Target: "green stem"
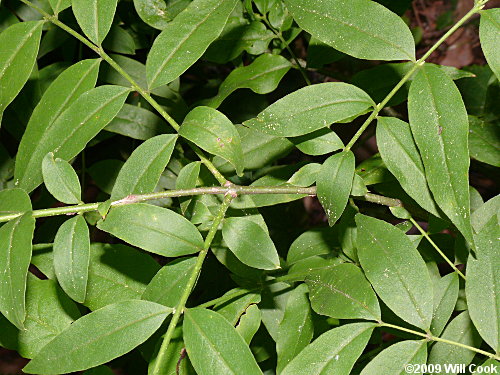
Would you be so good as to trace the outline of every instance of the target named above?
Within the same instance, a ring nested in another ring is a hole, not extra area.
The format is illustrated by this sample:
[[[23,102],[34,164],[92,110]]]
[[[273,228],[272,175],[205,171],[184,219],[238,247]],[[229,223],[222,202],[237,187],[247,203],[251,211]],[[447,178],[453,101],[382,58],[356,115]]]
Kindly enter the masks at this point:
[[[152,97],[148,91],[144,89],[117,63],[101,48],[97,46],[80,34],[62,22],[55,16],[49,14],[39,7],[27,0],[20,0],[20,1],[39,12],[46,19],[67,32],[92,50],[96,53],[130,83],[133,88],[174,128],[176,132],[179,132],[180,126],[156,100]],[[193,144],[190,144],[194,151],[203,163],[215,177],[222,186],[228,181],[224,177],[204,154],[202,150],[197,146]]]
[[[307,195],[312,196],[316,195],[316,187],[274,186],[246,186],[232,185],[230,186],[203,187],[190,189],[170,190],[140,195],[131,195],[119,200],[111,202],[111,206],[124,205],[159,199],[200,195],[217,195],[229,193],[240,195],[279,194],[290,194]],[[31,213],[34,218],[48,217],[62,215],[72,215],[80,213],[95,211],[102,202],[91,203],[35,210]],[[362,197],[355,197],[353,198],[388,206],[402,206],[399,200],[369,193]],[[24,212],[17,212],[0,216],[0,223],[9,221],[23,215]]]
[[[372,121],[376,119],[380,112],[405,83],[411,78],[413,74],[421,68],[424,64],[426,59],[447,39],[470,18],[481,10],[488,0],[484,0],[479,2],[463,17],[438,40],[412,67],[391,91],[384,99],[384,100],[377,105],[374,110],[349,142],[344,149],[346,151],[350,150],[366,129],[370,125]]]
[[[204,247],[197,257],[197,261],[182,295],[177,305],[173,316],[170,322],[157,356],[153,370],[153,375],[160,375],[170,341],[181,315],[184,311],[186,303],[199,277],[203,263],[213,240],[218,230],[219,226],[223,220],[226,212],[233,198],[233,194],[226,194],[219,210],[218,214],[214,220],[205,240]]]
[[[420,232],[429,242],[432,246],[459,276],[466,280],[466,277],[454,264],[444,253],[430,237],[426,231],[424,231],[422,227],[412,218],[410,218],[411,223],[417,228]]]
[[[500,356],[493,353],[487,352],[483,350],[457,342],[433,336],[432,334],[420,332],[403,327],[387,323],[380,323],[379,326],[381,327],[385,327],[394,329],[416,335],[427,339],[432,341],[441,342],[463,348],[486,356],[492,358],[496,360],[500,360]]]

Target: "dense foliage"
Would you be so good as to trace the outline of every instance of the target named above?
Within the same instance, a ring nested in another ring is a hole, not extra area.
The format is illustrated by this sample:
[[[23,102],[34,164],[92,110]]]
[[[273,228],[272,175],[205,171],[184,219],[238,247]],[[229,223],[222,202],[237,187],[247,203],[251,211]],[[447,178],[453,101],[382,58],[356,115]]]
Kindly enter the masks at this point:
[[[319,0],[1,0],[0,11],[0,345],[30,359],[25,374],[111,374],[114,366],[132,374],[331,374],[392,375],[408,373],[459,373],[448,365],[472,365],[500,369],[500,197],[486,200],[469,183],[469,169],[493,175],[500,165],[499,109],[500,47],[500,8],[485,9],[489,0],[476,0],[471,10],[417,59],[415,31],[403,16],[411,1]],[[478,22],[481,46],[488,65],[459,69],[426,62],[455,31],[468,22]],[[362,160],[352,151],[375,133],[378,153]]]

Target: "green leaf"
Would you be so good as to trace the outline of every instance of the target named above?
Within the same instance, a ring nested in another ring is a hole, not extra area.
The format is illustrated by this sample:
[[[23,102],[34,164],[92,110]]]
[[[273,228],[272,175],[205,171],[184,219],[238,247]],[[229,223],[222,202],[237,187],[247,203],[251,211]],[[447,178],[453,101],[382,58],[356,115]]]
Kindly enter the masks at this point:
[[[404,233],[389,223],[367,216],[359,214],[355,216],[358,229],[357,242],[359,259],[366,276],[379,296],[390,309],[407,322],[425,330],[430,329],[433,307],[433,302],[432,286],[429,274],[424,261],[413,244]]]
[[[49,0],[49,2],[54,12],[54,14],[57,14],[62,11],[70,7],[72,2],[72,0]]]
[[[79,25],[86,36],[93,42],[98,45],[101,44],[110,30],[116,9],[118,0],[72,0],[72,10]]]
[[[134,6],[140,18],[151,27],[162,30],[190,3],[190,0],[134,0]]]
[[[261,302],[261,298],[260,294],[253,292],[247,291],[247,294],[234,298],[229,301],[223,302],[214,306],[213,310],[220,314],[234,326],[237,324],[240,318],[245,311],[250,305],[255,304]],[[240,288],[235,288],[225,293],[224,296],[233,293],[243,290]]]
[[[182,216],[168,209],[141,203],[113,207],[109,212],[105,220],[98,222],[97,227],[102,230],[111,234],[133,245],[150,252],[170,257],[180,256],[195,253],[199,251],[203,248],[203,238],[195,226]]]
[[[496,167],[500,167],[500,136],[498,133],[498,123],[489,122],[473,116],[469,116],[469,135],[468,139],[469,143],[469,152],[471,157],[479,161],[492,165]]]
[[[304,259],[318,255],[325,255],[333,253],[333,249],[339,245],[336,239],[336,234],[333,229],[328,227],[324,228],[315,228],[303,233],[293,241],[287,254],[287,263],[292,264]]]
[[[293,290],[288,283],[278,282],[267,286],[262,291],[262,302],[258,305],[262,313],[262,321],[265,327],[274,341],[277,341],[279,333],[279,325],[283,318],[288,298]]]
[[[186,288],[189,279],[196,263],[196,257],[191,257],[172,261],[161,268],[148,285],[142,296],[142,300],[147,300],[161,304],[172,308],[176,307],[180,299]]]
[[[323,155],[343,148],[344,146],[342,140],[338,137],[336,133],[332,131],[328,128],[324,128],[302,136],[290,138],[290,141],[302,152],[308,155]]]
[[[450,322],[446,328],[441,338],[473,347],[480,347],[482,340],[471,321],[468,312],[464,311]],[[430,365],[461,364],[468,365],[477,353],[468,349],[442,342],[436,342],[433,346],[429,354],[428,363]],[[457,374],[457,372],[450,372],[450,374]]]
[[[347,204],[351,190],[354,176],[355,166],[355,161],[354,154],[351,151],[343,152],[333,155],[326,160],[323,164],[317,179],[317,196],[326,213],[330,226],[333,226],[342,214]]]
[[[477,242],[476,259],[470,254],[467,264],[467,280],[465,289],[470,316],[474,324],[484,340],[496,351],[500,351],[500,258],[498,255],[498,239],[500,236],[500,231],[496,215],[494,215],[481,230],[475,238]]]
[[[23,189],[13,188],[13,189],[0,190],[0,215],[5,215],[14,214],[22,212],[31,211],[32,207],[31,205],[31,201],[28,195]]]
[[[376,134],[377,144],[382,159],[389,170],[398,180],[405,191],[423,208],[434,215],[440,217],[438,210],[428,186],[424,169],[424,165],[414,141],[409,124],[396,118],[390,117],[379,117],[378,121]]]
[[[89,274],[85,304],[90,310],[95,310],[107,305],[117,302],[135,299],[140,299],[150,281],[159,270],[161,268],[156,261],[147,254],[136,249],[124,245],[118,244],[113,245],[98,243],[93,243],[90,248],[90,259]]]
[[[348,374],[356,361],[363,351],[369,340],[375,325],[371,323],[352,323],[328,331],[320,336],[303,350],[286,366],[281,375],[316,375],[339,374]]]
[[[261,323],[261,313],[257,305],[253,304],[246,309],[244,314],[240,317],[236,330],[244,339],[247,344],[251,344],[250,343],[260,327]]]
[[[169,161],[176,143],[177,135],[164,134],[154,137],[147,140],[134,150],[121,169],[115,182],[111,195],[111,199],[115,201],[130,195],[151,193],[157,185],[161,175]]]
[[[45,92],[39,103],[34,110],[31,116],[24,134],[21,141],[16,159],[15,172],[16,179],[21,180],[29,179],[31,174],[36,172],[39,176],[36,186],[42,182],[41,164],[43,159],[49,150],[42,154],[36,154],[32,152],[44,142],[45,136],[55,124],[56,119],[85,92],[93,88],[96,82],[100,63],[99,59],[93,60],[84,60],[79,62],[68,68],[55,79]]]
[[[77,204],[81,202],[81,189],[78,177],[72,166],[66,161],[59,158],[55,159],[53,153],[49,152],[44,158],[42,162],[42,170],[44,181],[48,191],[58,200],[61,202],[69,204]]]
[[[500,80],[500,53],[498,46],[500,43],[500,9],[494,8],[495,9],[483,10],[481,13],[480,30],[479,28],[480,36],[481,46],[489,66],[499,80]]]
[[[500,210],[500,194],[490,199],[478,208],[472,215],[471,219],[473,227],[476,233],[481,232],[482,228],[487,224],[490,219],[496,215]]]
[[[29,212],[24,215],[10,221],[3,225],[0,229],[0,312],[13,324],[20,329],[24,328],[23,323],[25,319],[25,302],[26,280],[31,257],[32,246],[31,243],[35,226],[35,220]]]
[[[0,120],[4,110],[19,93],[27,81],[31,74],[36,61],[42,30],[43,21],[30,21],[28,22],[19,22],[9,27],[0,33],[0,44],[2,47],[0,51]]]
[[[99,309],[77,320],[69,327],[47,344],[23,370],[25,373],[40,374],[67,373],[87,369],[102,364],[127,353],[142,343],[156,331],[171,312],[170,308],[148,301],[133,300],[120,302]]]
[[[276,350],[278,358],[277,367],[277,373],[280,373],[287,364],[303,349],[309,344],[313,336],[314,331],[313,322],[311,315],[311,311],[307,295],[308,287],[304,284],[300,284],[290,295],[287,301],[283,319],[280,323],[278,337],[276,344]]]
[[[427,340],[422,340],[418,341],[412,340],[406,340],[392,345],[378,354],[363,370],[360,375],[399,375],[407,373],[410,367],[407,367],[408,363],[414,366],[423,366],[426,364],[427,356]]]
[[[434,300],[433,315],[430,329],[433,335],[440,336],[452,314],[458,298],[459,290],[459,281],[457,273],[453,272],[441,278],[436,282],[433,283]]]
[[[234,217],[225,219],[222,230],[223,238],[228,247],[238,259],[248,266],[260,269],[269,270],[278,269],[280,264],[278,254],[273,242],[269,236],[260,225],[251,220],[244,217]]]
[[[315,183],[321,169],[322,165],[317,163],[308,163],[303,166],[288,179],[287,182],[288,183],[295,186],[307,187],[312,185]]]
[[[205,105],[214,108],[218,108],[223,101],[232,93],[236,90],[242,88],[247,88],[259,94],[266,94],[274,91],[285,74],[286,74],[293,65],[286,59],[280,55],[264,54],[256,59],[249,65],[236,68],[229,74],[219,88],[218,94],[214,97],[202,103]]]
[[[82,216],[78,216],[67,221],[61,225],[55,237],[53,246],[54,258],[54,267],[57,279],[63,290],[74,300],[81,303],[85,301],[88,277],[90,254],[90,242],[88,226],[85,220]]]
[[[401,18],[376,2],[365,0],[351,0],[348,5],[342,0],[317,1],[313,0],[284,0],[287,7],[300,27],[321,41],[342,52],[360,59],[377,60],[415,60],[415,44],[411,31]]]
[[[166,132],[167,128],[163,120],[152,112],[146,109],[136,106],[128,104],[124,104],[124,106],[112,121],[106,126],[105,130],[111,132],[123,135],[134,139],[145,140]]]
[[[429,187],[437,204],[464,236],[469,243],[473,244],[472,231],[470,220],[470,204],[468,182],[469,156],[468,149],[468,124],[467,113],[460,94],[454,83],[444,72],[433,66],[424,65],[411,84],[408,102],[408,109],[412,133],[421,155]]]
[[[56,336],[69,326],[74,320],[79,318],[81,315],[76,304],[72,301],[63,293],[55,282],[51,280],[40,280],[29,273],[27,280],[26,303],[26,318],[24,324],[25,330],[18,330],[0,316],[0,329],[8,336],[15,337],[10,347],[18,351],[20,355],[26,358],[33,358],[37,352]]]
[[[20,187],[31,193],[42,181],[42,172],[41,168],[42,160],[48,152],[53,152],[54,156],[68,161],[84,149],[87,143],[92,139],[111,121],[121,108],[130,90],[116,86],[100,86],[84,93],[74,102],[56,119],[45,130],[34,145],[26,162],[18,168],[16,163],[15,178]]]
[[[364,319],[381,321],[381,312],[377,297],[360,268],[350,263],[345,263],[321,270],[312,272],[306,279],[306,282],[309,287],[311,304],[314,311],[320,314],[340,319]]]
[[[370,97],[362,90],[352,85],[339,82],[328,82],[305,87],[290,94],[277,101],[264,110],[255,118],[244,122],[245,125],[270,135],[291,137],[304,135],[329,126],[334,123],[355,117],[363,113],[374,104]]]
[[[243,173],[244,163],[240,137],[238,132],[230,120],[220,112],[215,109],[209,107],[199,106],[194,109],[187,115],[182,124],[179,133],[183,137],[199,146],[210,153],[221,157],[229,161],[235,168],[239,176]]]
[[[176,183],[176,189],[190,189],[195,188],[197,183],[200,172],[201,162],[192,162],[183,167],[180,171],[177,178]],[[185,214],[191,201],[192,201],[192,197],[179,197],[181,210],[183,214]]]
[[[247,375],[262,374],[249,348],[243,339],[229,322],[219,314],[213,311],[199,308],[185,310],[183,327],[184,333],[184,340],[189,357],[197,373],[206,375],[233,374],[243,374]]]
[[[111,28],[109,33],[104,40],[102,46],[106,49],[118,53],[130,54],[131,55],[135,54],[135,42],[133,38],[128,31],[117,25],[113,25]]]
[[[150,90],[173,81],[183,73],[200,58],[208,47],[221,33],[228,18],[236,5],[236,0],[194,0],[171,22],[167,25],[154,42],[147,59],[147,78]]]

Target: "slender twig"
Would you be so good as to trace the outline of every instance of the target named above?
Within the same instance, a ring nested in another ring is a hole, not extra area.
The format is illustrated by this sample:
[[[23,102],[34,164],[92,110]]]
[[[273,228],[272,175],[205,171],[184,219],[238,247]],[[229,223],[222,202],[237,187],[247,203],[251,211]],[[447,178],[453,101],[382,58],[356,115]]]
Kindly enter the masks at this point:
[[[425,333],[417,331],[403,327],[387,323],[380,323],[379,326],[384,327],[395,329],[401,331],[419,336],[427,339],[431,341],[442,342],[447,344],[456,346],[475,352],[496,360],[500,360],[500,356],[493,353],[487,352],[483,350],[457,342],[449,340],[434,336],[429,333]]]
[[[59,20],[57,16],[51,15],[36,5],[27,0],[19,0],[23,3],[39,12],[44,18],[67,32],[95,52],[124,78],[129,82],[134,89],[171,125],[174,130],[178,132],[180,128],[180,126],[168,113],[150,94],[147,90],[143,88],[117,63],[100,47],[94,44],[83,36]],[[191,147],[203,163],[215,177],[222,186],[228,181],[224,177],[213,164],[204,154],[202,150],[197,146],[191,143],[190,144]]]
[[[205,240],[204,246],[197,257],[197,261],[182,295],[177,305],[173,316],[169,324],[157,356],[153,370],[153,375],[160,375],[170,341],[181,315],[184,311],[186,303],[197,281],[202,268],[203,263],[217,231],[234,196],[231,194],[226,194],[218,213],[214,220]]]
[[[470,18],[481,10],[487,2],[487,0],[480,1],[463,17],[438,40],[413,66],[404,76],[385,98],[378,104],[370,115],[365,121],[344,149],[345,151],[350,150],[366,129],[370,125],[372,121],[376,119],[380,112],[405,83],[424,65],[426,59],[447,39]]]
[[[465,280],[466,280],[466,277],[454,264],[444,253],[430,237],[426,231],[412,218],[410,218],[411,223],[417,228],[420,232],[429,242],[432,246],[457,274]]]
[[[131,195],[119,200],[111,202],[111,206],[117,206],[167,198],[201,195],[219,195],[233,192],[240,195],[279,194],[288,194],[307,195],[312,196],[316,195],[316,187],[274,186],[246,186],[232,185],[230,186],[203,187],[190,189],[170,190],[140,195]],[[89,203],[42,209],[32,211],[32,217],[37,218],[64,215],[72,215],[80,213],[95,211],[102,202]],[[353,197],[357,199],[391,207],[403,206],[400,200],[369,193],[362,197]],[[23,215],[24,212],[15,212],[5,215],[0,215],[0,223],[9,221]]]

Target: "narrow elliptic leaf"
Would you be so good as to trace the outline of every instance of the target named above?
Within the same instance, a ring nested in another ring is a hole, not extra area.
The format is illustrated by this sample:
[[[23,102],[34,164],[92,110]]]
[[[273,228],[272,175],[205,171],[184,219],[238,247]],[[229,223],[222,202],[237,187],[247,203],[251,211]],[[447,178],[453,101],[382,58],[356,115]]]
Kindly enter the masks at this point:
[[[328,128],[324,128],[309,134],[297,137],[290,138],[290,141],[302,152],[308,155],[324,155],[343,148],[344,144],[337,134]]]
[[[79,25],[87,37],[96,44],[100,45],[103,41],[110,30],[116,10],[118,0],[72,0],[72,10]]]
[[[42,171],[45,185],[48,191],[58,200],[63,203],[72,204],[77,204],[81,202],[81,188],[78,176],[72,166],[66,161],[59,158],[55,159],[53,153],[49,152],[44,158],[42,162]]]
[[[291,245],[287,254],[287,263],[292,264],[304,259],[319,255],[334,254],[334,248],[339,246],[337,239],[337,234],[332,228],[326,227],[320,227],[305,232],[295,239]]]
[[[434,300],[433,315],[432,322],[430,327],[432,334],[439,337],[451,316],[457,301],[459,292],[459,281],[457,273],[453,272],[441,278],[436,282],[433,283]]]
[[[210,107],[198,106],[187,115],[182,124],[179,133],[183,137],[199,146],[210,153],[221,157],[229,161],[235,168],[239,176],[243,173],[244,163],[240,137],[238,132],[230,120],[220,112]]]
[[[438,211],[427,182],[423,163],[413,138],[409,124],[396,118],[390,117],[379,117],[378,121],[376,134],[377,144],[382,159],[389,170],[398,180],[405,191],[423,208],[436,216],[439,216]]]
[[[363,370],[360,375],[399,375],[407,373],[409,368],[407,365],[410,364],[414,366],[422,366],[426,364],[427,356],[427,340],[422,340],[418,341],[412,340],[407,340],[395,344],[384,350],[375,357]]]
[[[157,29],[162,30],[189,4],[191,0],[134,0],[134,6],[140,18],[149,25]]]
[[[191,257],[173,261],[164,266],[154,277],[148,285],[142,296],[142,300],[147,300],[161,304],[173,308],[177,305],[185,289],[194,267],[196,263],[196,257]]]
[[[28,169],[34,170],[40,169],[39,173],[41,178],[41,163],[43,158],[49,150],[42,155],[37,155],[33,152],[43,141],[44,133],[49,132],[55,121],[80,95],[94,87],[97,80],[100,62],[99,58],[94,60],[84,60],[79,62],[68,68],[57,77],[47,89],[32,114],[20,143],[18,153],[16,157],[15,174],[16,181],[27,179],[26,175]],[[36,184],[41,183],[41,180]]]
[[[277,365],[277,373],[280,373],[285,366],[303,349],[309,344],[313,336],[314,331],[313,322],[311,315],[311,310],[307,293],[308,289],[305,284],[300,284],[290,295],[287,301],[283,319],[280,323],[278,337],[276,344],[276,350],[278,358]]]
[[[471,319],[484,340],[496,351],[500,351],[500,259],[498,251],[498,240],[500,237],[500,231],[496,215],[494,215],[486,224],[475,238],[477,242],[476,258],[470,254],[467,264],[467,280],[465,289],[467,298],[467,303]]]
[[[500,81],[500,53],[498,46],[500,43],[500,9],[496,8],[484,10],[481,13],[480,30],[479,28],[481,46],[489,66]]]
[[[246,309],[244,314],[240,317],[236,330],[244,339],[247,344],[249,344],[254,336],[257,332],[260,327],[261,323],[261,313],[257,305],[253,304]]]
[[[348,5],[342,0],[328,0],[324,1],[306,0],[284,0],[287,7],[300,27],[321,41],[342,52],[360,59],[377,60],[415,60],[415,46],[414,39],[410,30],[403,20],[383,6],[375,2],[367,0],[350,0]]]
[[[74,157],[85,148],[86,144],[92,139],[111,121],[121,108],[129,92],[129,89],[116,86],[100,86],[82,94],[54,121],[44,131],[30,150],[25,152],[30,152],[27,162],[20,168],[16,167],[15,179],[19,186],[29,192],[36,188],[42,181],[42,160],[48,152],[53,152],[55,156],[67,161]]]
[[[105,130],[111,132],[123,135],[134,139],[145,140],[161,134],[167,132],[167,127],[164,121],[159,116],[148,110],[134,105],[124,104],[124,106],[114,119],[106,126]]]
[[[24,190],[16,188],[11,189],[0,190],[0,215],[7,215],[25,212],[32,209],[30,197],[28,195]]]
[[[496,167],[500,167],[500,135],[498,131],[498,123],[489,122],[474,116],[469,116],[469,151],[471,157],[479,161],[492,165]]]
[[[121,301],[136,299],[140,299],[148,284],[160,268],[159,264],[148,254],[131,247],[120,244],[113,244],[93,243],[90,248],[90,260],[86,299],[84,305],[92,310],[96,310],[110,304]]]
[[[136,148],[127,160],[121,169],[115,182],[111,195],[113,201],[135,194],[144,194],[153,192],[159,180],[161,175],[169,161],[176,143],[177,135],[163,134],[149,139]]]
[[[210,310],[199,308],[185,310],[183,327],[184,333],[184,340],[189,357],[197,373],[206,375],[235,374],[246,374],[244,375],[262,374],[248,346],[232,325],[223,317],[219,314]]]
[[[375,325],[371,323],[352,323],[328,331],[320,336],[303,350],[286,366],[281,375],[317,375],[340,374],[349,374],[354,364],[363,351],[369,340]]]
[[[87,285],[90,255],[90,242],[88,226],[84,218],[79,215],[63,223],[59,229],[55,237],[53,246],[54,258],[54,267],[57,279],[63,290],[74,300],[82,304],[85,300]]]
[[[313,272],[306,278],[306,282],[309,287],[311,304],[314,311],[320,314],[339,319],[364,319],[380,321],[381,317],[381,312],[377,297],[375,293],[359,267],[349,263],[345,263],[333,267]]]
[[[156,331],[171,312],[170,308],[148,301],[133,300],[114,303],[80,318],[46,345],[22,371],[33,374],[41,374],[68,373],[83,370],[100,365],[125,354],[144,342]]]
[[[492,217],[496,216],[500,209],[500,194],[490,199],[478,208],[474,212],[471,216],[471,221],[475,232],[478,233],[482,231],[482,229],[488,222]]]
[[[224,241],[236,257],[245,264],[251,267],[267,270],[271,270],[279,268],[279,259],[277,251],[271,239],[261,226],[257,224],[253,221],[244,217],[233,217],[225,219],[222,230],[223,237]]]
[[[334,154],[324,162],[317,178],[317,196],[326,213],[330,226],[333,226],[342,214],[347,204],[352,187],[355,169],[355,159],[354,154],[350,151]]]
[[[231,72],[220,86],[218,93],[215,97],[203,102],[204,105],[215,108],[219,107],[222,102],[234,91],[241,88],[247,88],[259,94],[266,94],[275,90],[284,75],[288,72],[292,65],[287,59],[279,55],[263,54],[256,59],[249,65],[236,68]]]
[[[286,182],[290,184],[296,186],[307,187],[313,185],[316,181],[322,166],[321,164],[315,163],[306,164],[293,174]]]
[[[248,292],[246,294],[232,299],[232,300],[221,303],[214,306],[213,310],[221,315],[234,326],[237,324],[241,316],[250,305],[259,303],[261,302],[261,298],[260,294],[246,290],[244,290]],[[225,293],[224,296],[233,293],[243,290],[240,288],[235,288]]]
[[[401,230],[388,223],[368,216],[357,214],[356,219],[358,230],[357,240],[359,260],[366,276],[379,296],[390,309],[407,322],[415,326],[426,330],[430,328],[433,309],[433,299],[431,279],[424,261],[408,237]]]
[[[22,216],[12,220],[3,225],[0,229],[0,312],[13,324],[20,329],[24,328],[23,323],[25,319],[25,303],[26,281],[31,257],[32,247],[32,241],[35,224],[35,220],[29,212]]]
[[[446,328],[441,338],[477,348],[481,346],[481,338],[473,324],[469,316],[468,311],[464,311],[450,322]],[[433,346],[429,354],[428,364],[432,365],[458,364],[469,365],[476,354],[475,352],[458,346],[442,342],[436,342]],[[453,374],[458,374],[458,372],[450,372]]]
[[[167,25],[154,42],[147,59],[147,78],[150,90],[163,85],[176,79],[200,58],[209,46],[221,33],[229,16],[236,5],[236,0],[195,0],[172,21]]]
[[[293,290],[288,283],[279,282],[278,283],[274,283],[265,287],[262,292],[262,302],[258,305],[262,313],[262,321],[265,327],[274,341],[277,341],[279,333],[279,326],[283,318],[288,298]]]
[[[54,12],[54,14],[57,14],[63,10],[64,10],[70,7],[72,3],[72,0],[49,0],[49,2]]]
[[[437,204],[464,236],[469,243],[473,244],[472,231],[470,220],[470,204],[468,182],[469,157],[468,146],[468,122],[467,113],[459,91],[452,80],[442,70],[430,65],[424,65],[415,78],[410,87],[408,106],[411,130],[421,155],[429,187]]]
[[[375,105],[369,96],[362,90],[352,85],[339,82],[330,82],[304,87],[284,97],[271,105],[259,114],[256,118],[246,121],[244,125],[271,135],[291,137],[304,135],[329,126],[333,123],[340,122],[366,112],[368,108]]]
[[[12,101],[16,97],[27,81],[31,74],[37,57],[42,30],[43,21],[29,21],[27,22],[19,22],[9,27],[0,33],[0,44],[2,47],[0,50],[0,120],[4,110]]]
[[[177,178],[175,187],[178,189],[190,189],[195,188],[197,183],[200,172],[201,162],[192,162],[183,167],[180,171]],[[185,214],[191,201],[192,201],[192,197],[179,197],[180,205],[182,213]]]
[[[98,222],[97,227],[133,245],[150,252],[170,257],[180,256],[195,253],[199,251],[203,248],[203,238],[195,226],[182,216],[168,209],[146,204],[139,203],[113,207],[109,212],[105,220]]]
[[[65,295],[54,281],[50,280],[41,280],[28,273],[26,297],[26,318],[24,324],[25,329],[17,331],[16,344],[16,350],[22,356],[26,358],[33,358],[39,350],[71,324],[75,320],[82,316],[76,304]]]

